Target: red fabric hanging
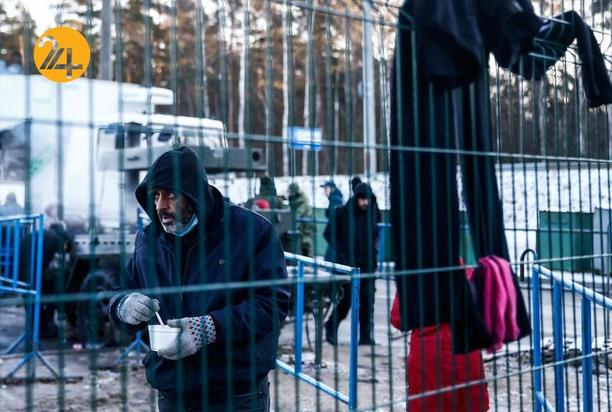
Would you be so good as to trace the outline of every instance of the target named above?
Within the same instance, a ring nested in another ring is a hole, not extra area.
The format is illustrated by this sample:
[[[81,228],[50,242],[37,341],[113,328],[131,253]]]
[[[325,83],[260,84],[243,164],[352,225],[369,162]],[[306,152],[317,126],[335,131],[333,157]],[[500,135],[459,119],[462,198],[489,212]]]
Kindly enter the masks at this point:
[[[411,334],[406,376],[408,396],[420,394],[424,392],[438,390],[452,386],[485,379],[483,359],[480,351],[474,351],[467,354],[454,355],[452,351],[452,338],[450,325],[446,323],[417,330],[413,330]],[[480,383],[467,387],[447,390],[441,393],[428,395],[418,399],[412,400],[407,403],[407,411],[474,412],[488,411],[489,407],[489,399],[487,383]],[[399,330],[400,318],[399,299],[396,293],[390,315],[390,323]],[[466,276],[471,276],[471,271]]]

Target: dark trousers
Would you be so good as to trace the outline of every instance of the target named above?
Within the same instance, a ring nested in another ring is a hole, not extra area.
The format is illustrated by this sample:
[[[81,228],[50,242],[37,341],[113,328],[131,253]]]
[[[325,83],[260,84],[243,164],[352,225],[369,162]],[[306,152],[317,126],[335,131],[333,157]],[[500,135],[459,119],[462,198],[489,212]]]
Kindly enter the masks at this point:
[[[209,391],[209,400],[205,402],[200,391],[186,393],[180,398],[174,393],[168,393],[158,392],[158,404],[159,412],[166,412],[185,411],[194,412],[198,411],[215,412],[227,411],[252,412],[268,412],[270,407],[269,382],[267,376],[257,384],[255,391],[242,391],[236,390],[232,397],[230,403],[227,397],[225,391]]]
[[[359,310],[359,339],[362,340],[372,337],[373,329],[373,318],[375,287],[375,279],[362,279],[360,282],[360,290],[359,297],[360,301]],[[346,318],[351,307],[352,288],[351,283],[346,283],[341,286],[343,296],[336,305],[329,318],[328,323],[328,329],[334,333],[336,332],[340,322]]]

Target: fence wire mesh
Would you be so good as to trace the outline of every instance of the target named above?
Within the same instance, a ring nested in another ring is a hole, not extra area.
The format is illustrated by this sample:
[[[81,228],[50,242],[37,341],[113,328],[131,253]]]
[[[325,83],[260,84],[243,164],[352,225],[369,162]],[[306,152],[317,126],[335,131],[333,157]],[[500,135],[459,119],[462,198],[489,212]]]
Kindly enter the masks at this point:
[[[2,410],[426,410],[610,410],[610,273],[612,269],[611,119],[606,104],[612,96],[607,77],[612,57],[612,2],[602,0],[490,2],[346,0],[68,0],[43,2],[0,0],[0,153],[0,249],[0,377]],[[44,32],[55,25],[81,31],[91,48],[91,61],[83,78],[56,84],[41,76],[32,56]],[[501,279],[505,293],[491,285],[491,278]]]

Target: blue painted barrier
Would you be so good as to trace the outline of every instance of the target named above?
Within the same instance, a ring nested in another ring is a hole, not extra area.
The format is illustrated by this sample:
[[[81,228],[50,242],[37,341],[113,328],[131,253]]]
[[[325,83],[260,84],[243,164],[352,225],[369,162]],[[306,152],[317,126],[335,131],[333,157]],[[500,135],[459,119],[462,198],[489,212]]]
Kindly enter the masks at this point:
[[[31,379],[35,377],[35,363],[37,359],[50,371],[54,378],[58,379],[61,377],[39,351],[39,344],[40,314],[42,286],[42,263],[44,232],[44,215],[30,215],[28,216],[13,216],[0,219],[0,294],[7,293],[20,295],[26,298],[25,310],[26,316],[24,331],[2,354],[8,354],[13,352],[24,342],[26,350],[22,359],[13,367],[5,377],[9,379],[14,377],[17,371],[28,364],[27,377]],[[29,239],[29,250],[21,250],[22,242]],[[20,259],[20,254],[30,252],[24,259]],[[26,267],[20,265],[27,262]]]
[[[296,378],[317,388],[336,399],[348,405],[349,410],[355,410],[357,406],[357,378],[359,311],[359,290],[360,286],[359,269],[348,266],[320,260],[286,252],[284,257],[289,261],[294,261],[298,263],[297,277],[295,335],[295,366],[293,367],[277,359],[276,364],[280,369]],[[303,312],[304,300],[304,270],[306,266],[330,271],[335,274],[350,275],[351,279],[351,313],[350,336],[349,369],[349,392],[348,396],[341,393],[305,374],[301,371],[302,349]]]
[[[534,411],[538,412],[542,410],[562,412],[565,407],[563,348],[563,293],[564,289],[581,296],[582,366],[582,378],[583,386],[582,411],[593,412],[592,361],[592,321],[591,304],[595,303],[606,310],[612,310],[612,299],[572,281],[569,276],[553,272],[539,264],[534,264],[532,268],[532,299],[533,345],[534,349],[533,358],[534,388]],[[542,357],[540,328],[541,324],[540,296],[541,276],[553,282],[553,319],[555,402],[554,410],[550,402],[545,398],[542,388]]]

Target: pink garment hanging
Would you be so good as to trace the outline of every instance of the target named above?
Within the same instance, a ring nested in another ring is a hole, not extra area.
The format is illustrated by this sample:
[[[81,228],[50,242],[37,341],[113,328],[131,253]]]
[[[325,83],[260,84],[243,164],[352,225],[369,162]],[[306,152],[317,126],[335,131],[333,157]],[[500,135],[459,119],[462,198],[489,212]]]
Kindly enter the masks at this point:
[[[479,276],[481,280],[481,291],[482,313],[484,325],[493,338],[495,344],[487,351],[492,352],[499,350],[502,347],[504,342],[516,340],[520,334],[516,318],[516,302],[517,298],[512,279],[512,274],[509,262],[501,258],[494,256],[489,256],[479,259]]]
[[[505,327],[506,325],[505,341],[513,341],[519,338],[520,334],[520,329],[517,320],[517,298],[516,293],[521,293],[515,289],[512,277],[512,273],[510,263],[502,258],[494,255],[490,257],[497,263],[500,270],[501,277],[508,295],[507,308],[505,315]]]

